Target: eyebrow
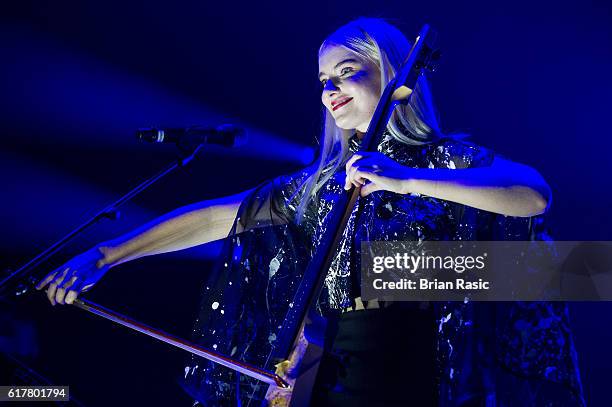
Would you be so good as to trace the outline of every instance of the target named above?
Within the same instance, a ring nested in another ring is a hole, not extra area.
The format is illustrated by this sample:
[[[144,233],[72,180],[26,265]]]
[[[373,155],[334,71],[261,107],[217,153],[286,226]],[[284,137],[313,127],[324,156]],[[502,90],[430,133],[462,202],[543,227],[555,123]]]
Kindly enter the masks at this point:
[[[343,60],[337,64],[335,65],[333,69],[335,70],[342,65],[348,63],[359,63],[359,61],[353,58],[349,58]],[[325,73],[321,72],[318,75],[319,80],[324,74]]]

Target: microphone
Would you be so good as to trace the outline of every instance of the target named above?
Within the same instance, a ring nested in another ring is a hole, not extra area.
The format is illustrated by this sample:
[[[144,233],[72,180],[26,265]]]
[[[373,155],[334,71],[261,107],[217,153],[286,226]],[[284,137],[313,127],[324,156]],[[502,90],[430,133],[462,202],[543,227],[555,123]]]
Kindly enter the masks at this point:
[[[172,143],[184,145],[211,144],[227,147],[238,147],[246,144],[247,137],[244,129],[230,124],[226,124],[216,127],[195,126],[184,128],[141,128],[136,131],[137,138],[141,141],[152,143]]]

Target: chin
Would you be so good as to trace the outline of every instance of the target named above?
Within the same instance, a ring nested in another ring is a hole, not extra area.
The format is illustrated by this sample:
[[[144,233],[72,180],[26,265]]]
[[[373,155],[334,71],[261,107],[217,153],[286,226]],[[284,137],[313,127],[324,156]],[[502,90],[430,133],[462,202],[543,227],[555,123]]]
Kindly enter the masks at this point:
[[[343,117],[340,117],[335,119],[335,123],[338,128],[345,130],[351,130],[355,129],[361,124],[357,122]]]
[[[363,128],[367,129],[372,116],[367,116],[363,114],[346,114],[350,112],[344,112],[338,116],[334,118],[336,126],[344,130],[355,130],[359,128]]]

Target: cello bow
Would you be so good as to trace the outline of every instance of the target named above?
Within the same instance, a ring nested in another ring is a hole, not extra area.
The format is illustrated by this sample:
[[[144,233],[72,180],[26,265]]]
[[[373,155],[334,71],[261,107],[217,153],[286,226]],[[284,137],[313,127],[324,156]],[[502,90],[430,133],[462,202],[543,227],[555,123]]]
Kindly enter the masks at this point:
[[[276,374],[264,370],[246,363],[237,361],[188,341],[147,325],[138,321],[132,319],[93,302],[78,298],[74,300],[73,305],[79,308],[124,326],[196,355],[241,373],[269,384],[273,384],[282,388],[288,388],[288,383]]]

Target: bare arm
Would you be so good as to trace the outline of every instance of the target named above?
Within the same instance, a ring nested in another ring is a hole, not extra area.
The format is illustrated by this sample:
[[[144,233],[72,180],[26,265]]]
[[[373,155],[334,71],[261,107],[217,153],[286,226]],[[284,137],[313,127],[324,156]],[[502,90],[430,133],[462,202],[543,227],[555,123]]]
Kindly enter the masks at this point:
[[[416,193],[462,204],[508,216],[528,217],[544,213],[552,200],[549,186],[538,172],[529,166],[513,162],[496,156],[491,166],[461,169],[430,168],[412,168],[403,166],[380,153],[360,153],[355,155],[346,163],[347,175],[345,182],[345,190],[353,186],[362,186],[360,193],[364,196],[379,189],[403,194]]]
[[[424,195],[455,202],[492,212],[509,216],[528,217],[544,213],[552,200],[550,188],[541,175],[534,169],[528,166],[513,162],[496,156],[491,167],[473,168],[456,170],[446,169],[417,169],[414,178],[405,179],[406,191],[419,193]]]
[[[97,283],[109,269],[122,263],[142,257],[185,249],[226,237],[230,231],[239,208],[242,201],[250,191],[228,197],[201,202],[183,207],[169,213],[143,226],[132,232],[107,242],[102,243],[70,260],[59,268],[51,272],[36,285],[38,291],[48,286],[47,295],[52,304],[72,303],[80,293],[87,290]]]
[[[225,238],[229,233],[243,198],[247,195],[248,191],[239,194],[214,200],[203,201],[177,209],[149,223],[126,235],[99,245],[100,250],[104,255],[103,264],[113,267],[119,264],[142,257],[186,249],[212,241]]]

